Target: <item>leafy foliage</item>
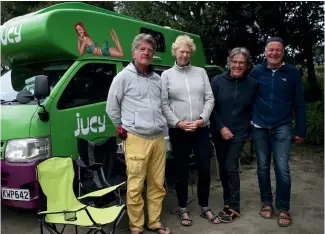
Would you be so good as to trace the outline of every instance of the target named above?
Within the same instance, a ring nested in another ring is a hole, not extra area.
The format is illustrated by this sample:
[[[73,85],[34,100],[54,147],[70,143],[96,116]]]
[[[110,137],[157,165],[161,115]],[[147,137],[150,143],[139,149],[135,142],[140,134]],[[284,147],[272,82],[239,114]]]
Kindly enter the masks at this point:
[[[308,125],[307,126],[307,133],[306,137],[305,142],[311,144],[315,144],[322,145],[324,142],[324,102],[320,101],[319,101],[311,103],[307,103],[306,107],[307,109],[307,121]]]
[[[85,2],[86,3],[111,10],[149,22],[200,35],[203,43],[208,64],[225,66],[228,51],[237,46],[245,46],[250,50],[255,64],[261,62],[266,39],[270,36],[279,36],[283,38],[286,45],[286,58],[289,63],[302,65],[301,70],[307,69],[308,90],[312,93],[308,97],[308,101],[322,100],[321,91],[318,86],[313,63],[313,58],[315,51],[314,47],[320,47],[324,41],[324,2],[310,1],[249,2],[225,1],[120,1],[109,1],[91,2]],[[1,15],[1,23],[14,17],[44,8],[61,2],[47,1],[2,2]]]

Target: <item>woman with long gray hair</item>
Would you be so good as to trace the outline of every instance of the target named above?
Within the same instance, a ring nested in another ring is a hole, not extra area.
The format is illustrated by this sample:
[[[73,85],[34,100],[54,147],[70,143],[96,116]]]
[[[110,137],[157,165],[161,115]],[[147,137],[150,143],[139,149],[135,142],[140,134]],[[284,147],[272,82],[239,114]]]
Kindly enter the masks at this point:
[[[245,47],[236,47],[229,52],[228,63],[228,70],[222,74],[215,77],[211,84],[215,100],[215,106],[213,112],[214,127],[212,135],[216,149],[220,170],[220,178],[222,183],[223,189],[224,208],[219,214],[222,222],[228,223],[233,221],[240,217],[240,188],[239,165],[239,158],[246,140],[250,134],[250,130],[251,112],[253,100],[257,91],[257,81],[248,75],[248,71],[251,64],[250,53]]]

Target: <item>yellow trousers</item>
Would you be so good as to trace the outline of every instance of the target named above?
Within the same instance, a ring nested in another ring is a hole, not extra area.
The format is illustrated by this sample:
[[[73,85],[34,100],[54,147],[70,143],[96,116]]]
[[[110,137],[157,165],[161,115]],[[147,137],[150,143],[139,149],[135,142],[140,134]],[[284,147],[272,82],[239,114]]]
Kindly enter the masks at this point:
[[[128,136],[124,144],[127,175],[127,210],[129,218],[129,226],[132,231],[138,231],[142,232],[144,229],[144,202],[142,196],[142,194],[145,179],[147,182],[147,192],[148,214],[148,221],[147,226],[151,229],[161,227],[160,218],[162,207],[162,203],[166,193],[164,186],[165,167],[166,161],[165,143],[163,135],[160,136],[154,139],[145,139],[128,132]]]

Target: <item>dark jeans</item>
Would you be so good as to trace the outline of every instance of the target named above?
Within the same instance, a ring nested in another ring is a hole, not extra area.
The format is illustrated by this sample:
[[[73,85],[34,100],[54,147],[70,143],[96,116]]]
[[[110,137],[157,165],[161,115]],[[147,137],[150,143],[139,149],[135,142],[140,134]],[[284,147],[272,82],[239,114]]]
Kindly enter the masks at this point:
[[[287,124],[271,129],[256,128],[254,127],[252,131],[252,136],[254,141],[257,160],[258,177],[261,199],[262,203],[270,205],[273,203],[273,199],[271,187],[270,173],[271,155],[273,153],[273,161],[276,180],[276,200],[275,205],[278,210],[290,210],[291,176],[290,178],[289,160],[289,156],[291,144],[292,130],[292,124]]]
[[[245,141],[235,142],[223,139],[220,134],[216,133],[217,134],[213,134],[213,140],[215,145],[217,156],[219,163],[220,179],[222,183],[223,189],[223,193],[224,205],[228,205],[232,209],[240,213],[240,186],[239,163],[239,158],[243,148]]]
[[[192,132],[186,132],[180,129],[176,128],[169,128],[169,134],[170,140],[172,147],[172,153],[175,160],[175,165],[177,169],[175,170],[176,178],[176,188],[178,203],[181,208],[185,208],[187,204],[188,192],[189,161],[189,156],[191,152],[191,149],[193,149],[195,156],[196,161],[196,165],[198,173],[197,193],[198,195],[199,205],[203,207],[207,207],[208,203],[210,186],[210,150],[209,131],[208,127],[201,127]]]

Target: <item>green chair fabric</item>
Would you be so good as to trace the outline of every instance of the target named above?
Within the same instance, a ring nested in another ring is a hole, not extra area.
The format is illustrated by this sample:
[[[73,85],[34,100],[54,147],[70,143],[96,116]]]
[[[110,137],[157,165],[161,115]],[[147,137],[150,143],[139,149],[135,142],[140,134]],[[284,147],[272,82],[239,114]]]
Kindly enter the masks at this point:
[[[103,232],[102,227],[107,224],[118,221],[116,220],[125,213],[125,206],[124,204],[112,206],[107,208],[95,208],[83,204],[76,198],[73,189],[74,172],[72,158],[68,157],[52,157],[38,164],[37,169],[37,174],[39,183],[43,192],[46,197],[47,210],[38,212],[39,216],[45,216],[43,222],[50,224],[58,224],[82,226],[92,228],[98,228]],[[79,198],[80,199],[89,196],[102,196],[115,190],[124,183],[87,194]],[[45,225],[46,229],[47,228],[52,226]]]

